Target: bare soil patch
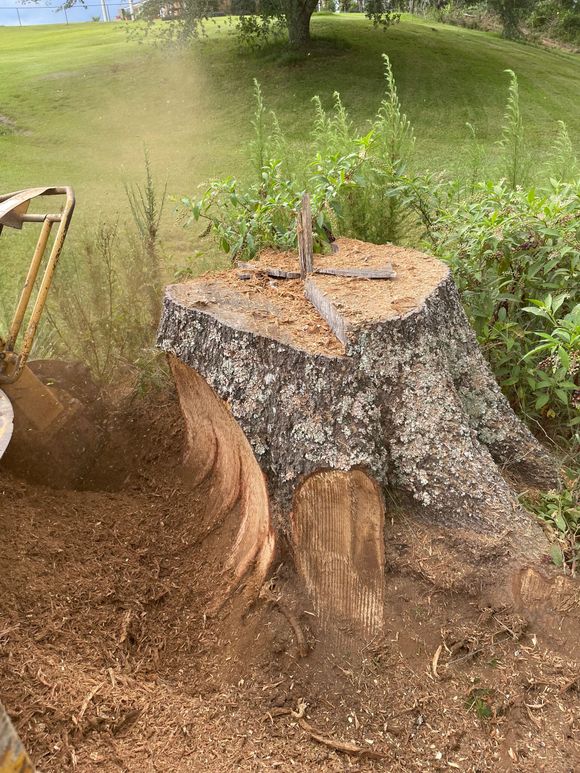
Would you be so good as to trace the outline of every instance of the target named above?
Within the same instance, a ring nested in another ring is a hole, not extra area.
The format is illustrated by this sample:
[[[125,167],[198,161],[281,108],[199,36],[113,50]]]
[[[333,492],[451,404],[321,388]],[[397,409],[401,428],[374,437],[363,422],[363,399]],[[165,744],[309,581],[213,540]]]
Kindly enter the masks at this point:
[[[386,528],[386,631],[371,645],[347,658],[334,655],[331,642],[315,642],[309,601],[286,590],[290,559],[282,554],[268,593],[250,609],[238,609],[235,602],[210,619],[205,612],[218,576],[225,535],[215,532],[202,539],[204,502],[194,496],[180,472],[183,424],[173,394],[159,394],[136,400],[124,399],[108,417],[106,453],[95,467],[88,491],[58,490],[27,483],[0,469],[0,695],[37,765],[41,771],[193,771],[496,770],[570,772],[580,765],[580,665],[574,658],[580,635],[576,608],[537,595],[548,611],[492,607],[485,598],[462,597],[443,591],[434,579],[433,560],[446,572],[433,535],[419,531],[400,509],[390,511]],[[301,658],[302,642],[291,620],[298,625],[311,653]]]

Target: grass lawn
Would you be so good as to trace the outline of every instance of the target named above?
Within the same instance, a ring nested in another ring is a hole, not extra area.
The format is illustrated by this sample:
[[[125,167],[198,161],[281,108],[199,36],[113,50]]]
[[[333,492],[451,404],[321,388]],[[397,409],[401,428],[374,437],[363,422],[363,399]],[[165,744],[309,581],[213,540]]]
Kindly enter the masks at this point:
[[[576,55],[504,41],[497,36],[407,18],[384,34],[360,16],[316,17],[312,24],[317,43],[307,60],[285,65],[276,46],[257,54],[242,54],[224,24],[204,41],[187,50],[160,50],[128,41],[121,23],[0,29],[0,114],[13,123],[13,128],[0,124],[0,189],[7,190],[31,185],[72,183],[78,192],[77,233],[83,223],[126,210],[123,183],[142,179],[144,144],[148,147],[157,178],[168,181],[169,194],[191,192],[209,176],[244,173],[243,147],[250,134],[252,78],[259,78],[268,105],[276,111],[289,138],[298,144],[308,136],[312,122],[311,97],[317,93],[330,105],[333,90],[339,90],[354,120],[362,126],[376,109],[383,89],[381,52],[387,52],[392,59],[401,100],[416,129],[418,162],[428,167],[459,170],[465,162],[467,135],[465,121],[475,124],[491,155],[500,130],[508,80],[504,68],[513,68],[519,76],[524,118],[532,146],[537,150],[549,148],[556,120],[565,119],[575,142],[580,136],[580,66]],[[171,225],[169,236],[170,253],[191,251],[190,235]]]

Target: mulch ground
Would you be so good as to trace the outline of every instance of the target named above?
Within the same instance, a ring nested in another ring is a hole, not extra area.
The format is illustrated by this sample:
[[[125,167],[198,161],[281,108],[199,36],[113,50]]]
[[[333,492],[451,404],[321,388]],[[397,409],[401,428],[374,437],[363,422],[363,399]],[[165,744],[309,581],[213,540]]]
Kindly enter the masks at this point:
[[[106,457],[95,467],[89,490],[55,490],[0,471],[0,695],[40,771],[327,771],[504,770],[570,773],[580,767],[580,664],[574,659],[580,628],[558,624],[575,610],[551,611],[550,629],[540,615],[489,606],[481,599],[459,597],[438,590],[395,557],[407,553],[416,536],[404,521],[390,525],[386,539],[392,547],[386,583],[386,626],[383,636],[348,655],[334,653],[331,642],[316,642],[306,609],[293,610],[314,650],[301,658],[292,627],[278,607],[261,601],[231,624],[226,608],[216,620],[204,614],[220,567],[216,554],[198,539],[196,515],[204,507],[177,474],[182,444],[180,415],[173,395],[158,395],[127,403],[110,422]]]

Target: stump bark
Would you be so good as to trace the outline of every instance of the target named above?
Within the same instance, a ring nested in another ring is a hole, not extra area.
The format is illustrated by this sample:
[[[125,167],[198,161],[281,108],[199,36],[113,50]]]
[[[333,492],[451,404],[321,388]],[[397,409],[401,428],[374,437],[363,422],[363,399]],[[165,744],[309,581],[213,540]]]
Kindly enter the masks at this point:
[[[310,597],[321,629],[332,627],[373,637],[381,628],[383,615],[385,491],[396,490],[414,504],[410,517],[433,529],[454,555],[455,582],[474,583],[535,561],[547,550],[542,530],[518,505],[509,481],[517,478],[548,488],[558,484],[555,462],[513,413],[484,359],[463,310],[448,268],[436,259],[412,250],[340,239],[335,254],[315,257],[315,268],[350,268],[380,270],[392,263],[396,278],[375,280],[315,273],[305,279],[273,279],[262,267],[272,267],[290,274],[299,270],[298,256],[290,253],[266,253],[244,273],[233,270],[167,288],[157,345],[169,354],[188,433],[188,464],[194,485],[207,487],[207,530],[229,526],[232,544],[226,543],[223,561],[230,591],[242,582],[248,592],[256,592],[271,566],[277,541],[289,540],[296,569]]]

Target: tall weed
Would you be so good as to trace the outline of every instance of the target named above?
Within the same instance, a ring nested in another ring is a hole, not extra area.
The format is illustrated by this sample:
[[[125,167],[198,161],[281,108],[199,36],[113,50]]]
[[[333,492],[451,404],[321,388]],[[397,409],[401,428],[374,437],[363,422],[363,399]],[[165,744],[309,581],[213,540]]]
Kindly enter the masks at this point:
[[[146,353],[153,349],[154,333],[159,317],[163,281],[159,240],[159,230],[165,195],[164,188],[160,194],[153,178],[149,157],[145,154],[145,178],[143,184],[126,188],[128,207],[132,217],[132,229],[122,230],[117,221],[101,223],[83,236],[79,251],[67,251],[67,259],[63,261],[49,303],[45,328],[51,344],[50,355],[83,361],[90,367],[94,376],[99,382],[106,383],[116,379],[120,368],[150,366],[150,356]]]
[[[528,180],[530,161],[529,154],[525,142],[524,131],[519,99],[519,87],[517,77],[511,69],[504,71],[510,76],[510,82],[508,92],[508,96],[502,129],[502,136],[498,143],[501,150],[501,163],[500,172],[512,188],[525,184]]]

